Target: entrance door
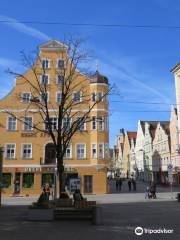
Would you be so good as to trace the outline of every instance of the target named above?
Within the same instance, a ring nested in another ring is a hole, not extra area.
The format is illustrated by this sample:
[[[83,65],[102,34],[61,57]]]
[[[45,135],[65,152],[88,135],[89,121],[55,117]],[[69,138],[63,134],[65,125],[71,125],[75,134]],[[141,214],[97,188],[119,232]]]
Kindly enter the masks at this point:
[[[91,175],[85,175],[84,178],[84,193],[92,193],[93,191],[93,176]]]
[[[48,143],[45,148],[45,164],[55,164],[56,162],[56,151],[55,147],[53,143]]]
[[[14,194],[19,194],[20,192],[20,173],[15,173],[14,186]]]

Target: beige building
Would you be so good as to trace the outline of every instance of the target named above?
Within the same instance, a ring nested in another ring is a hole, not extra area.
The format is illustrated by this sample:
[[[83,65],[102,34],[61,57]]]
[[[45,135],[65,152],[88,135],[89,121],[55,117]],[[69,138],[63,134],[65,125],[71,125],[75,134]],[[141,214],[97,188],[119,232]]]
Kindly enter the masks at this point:
[[[171,160],[171,155],[170,148],[171,150],[170,131],[170,122],[166,121],[168,122],[159,122],[156,129],[155,134],[155,136],[153,142],[152,162],[152,163],[155,167],[157,170],[156,174],[154,176],[154,180],[155,182],[164,183],[168,183],[168,173],[167,168],[168,164],[172,163]]]
[[[46,129],[46,123],[39,120],[39,112],[33,104],[32,97],[38,99],[42,100],[42,96],[35,94],[32,90],[31,86],[24,81],[24,77],[30,80],[34,85],[36,80],[31,68],[26,71],[23,76],[16,78],[16,83],[11,92],[0,101],[0,145],[4,147],[3,178],[4,183],[3,194],[8,195],[16,194],[21,195],[37,195],[41,193],[42,187],[45,183],[49,183],[52,189],[55,183],[56,165],[56,160],[55,151],[53,147],[52,141],[48,134],[35,131],[33,124],[39,124],[42,128]],[[66,178],[67,181],[72,178],[79,178],[82,193],[102,194],[107,192],[107,169],[109,158],[109,144],[108,109],[108,102],[107,98],[103,98],[93,109],[91,113],[92,121],[85,123],[73,137],[69,145],[64,158],[64,163]],[[37,58],[34,64],[37,70],[37,77],[40,85],[46,80],[48,91],[47,96],[52,115],[50,117],[54,125],[57,123],[56,111],[61,98],[62,71],[68,71],[68,63],[65,67],[64,57],[66,53],[64,46],[60,41],[52,40],[39,46],[39,54],[41,61]],[[82,93],[78,95],[79,91],[78,87],[72,95],[78,102],[77,107],[73,109],[73,112],[78,112],[80,117],[82,112],[85,112],[95,99],[107,92],[108,88],[108,79],[97,72],[90,78],[76,71],[75,85],[80,86],[81,81],[87,83],[83,90],[91,96],[91,101],[81,104],[81,99],[85,95]],[[32,124],[27,125],[16,119],[21,118]],[[10,115],[5,112],[8,111],[13,113],[16,117]],[[45,73],[42,69],[42,65],[46,69]],[[70,116],[70,124],[74,117]]]

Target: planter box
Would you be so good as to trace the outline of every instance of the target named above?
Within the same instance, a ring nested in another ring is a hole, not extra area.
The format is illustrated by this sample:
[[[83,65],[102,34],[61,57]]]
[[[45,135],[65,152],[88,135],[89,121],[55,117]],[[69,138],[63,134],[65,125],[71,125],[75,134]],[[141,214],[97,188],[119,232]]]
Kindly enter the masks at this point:
[[[53,210],[54,209],[29,209],[28,214],[28,220],[31,221],[52,221],[54,219]]]

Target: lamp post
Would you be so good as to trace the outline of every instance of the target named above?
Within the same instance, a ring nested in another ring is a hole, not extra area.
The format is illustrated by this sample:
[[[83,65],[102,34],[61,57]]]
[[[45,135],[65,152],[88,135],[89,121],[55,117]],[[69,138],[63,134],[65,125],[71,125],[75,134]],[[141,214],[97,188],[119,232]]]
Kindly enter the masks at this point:
[[[0,206],[1,208],[1,204],[2,200],[1,202],[2,192],[2,173],[3,159],[3,152],[4,152],[2,147],[0,147]]]

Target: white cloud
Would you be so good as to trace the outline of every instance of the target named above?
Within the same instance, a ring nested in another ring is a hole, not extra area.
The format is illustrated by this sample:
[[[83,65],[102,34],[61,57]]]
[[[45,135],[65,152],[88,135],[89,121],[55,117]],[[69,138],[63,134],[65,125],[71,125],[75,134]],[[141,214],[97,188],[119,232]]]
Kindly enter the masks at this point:
[[[22,23],[19,23],[18,20],[2,15],[0,15],[0,21],[5,21],[4,24],[12,28],[13,28],[18,31],[27,34],[25,35],[29,35],[35,38],[46,41],[50,39],[50,37],[42,32],[34,28],[28,26]]]

